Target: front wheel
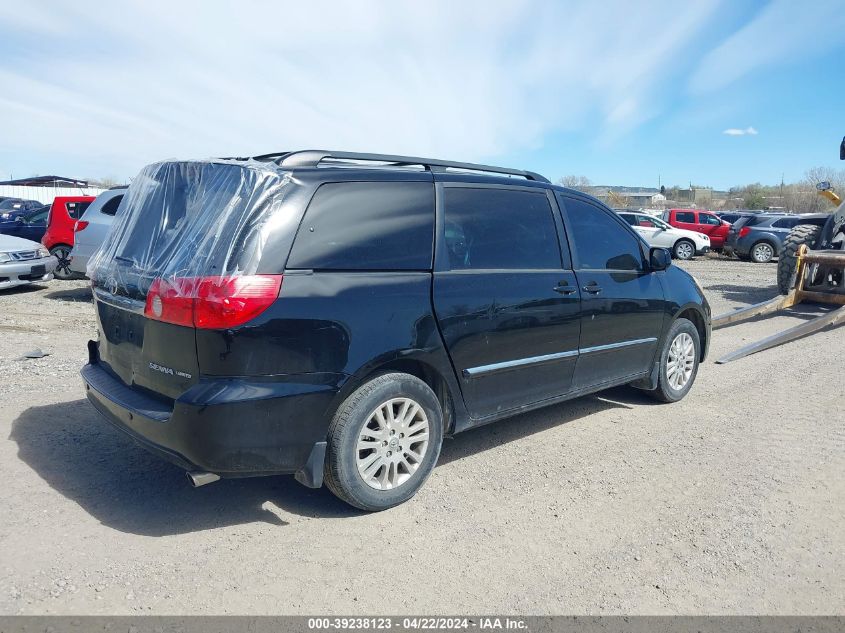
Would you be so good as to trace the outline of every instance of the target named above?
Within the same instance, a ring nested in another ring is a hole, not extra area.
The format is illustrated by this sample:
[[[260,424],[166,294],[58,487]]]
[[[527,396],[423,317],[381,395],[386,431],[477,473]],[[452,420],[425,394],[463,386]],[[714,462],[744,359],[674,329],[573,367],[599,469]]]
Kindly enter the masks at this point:
[[[795,286],[797,270],[797,252],[803,244],[813,249],[821,234],[823,227],[803,224],[795,226],[791,231],[784,242],[781,254],[778,261],[777,272],[777,282],[779,292],[784,295],[788,294]]]
[[[402,503],[413,496],[431,473],[438,459],[443,437],[443,416],[438,398],[428,385],[416,377],[401,373],[389,373],[377,377],[361,386],[342,403],[329,427],[328,446],[324,475],[327,486],[339,498],[357,508],[369,511],[380,511]]]
[[[691,260],[695,253],[695,245],[688,240],[682,239],[674,244],[673,253],[676,259],[681,260]]]
[[[699,364],[701,343],[698,331],[692,322],[683,318],[678,318],[673,324],[664,342],[659,361],[660,365],[657,388],[648,392],[652,397],[663,402],[675,402],[680,400],[687,394],[695,380]]]
[[[71,260],[70,256],[71,248],[65,245],[58,245],[49,250],[51,254],[58,259],[58,264],[54,272],[54,276],[58,279],[63,280],[68,280],[73,278],[74,274],[70,267]]]

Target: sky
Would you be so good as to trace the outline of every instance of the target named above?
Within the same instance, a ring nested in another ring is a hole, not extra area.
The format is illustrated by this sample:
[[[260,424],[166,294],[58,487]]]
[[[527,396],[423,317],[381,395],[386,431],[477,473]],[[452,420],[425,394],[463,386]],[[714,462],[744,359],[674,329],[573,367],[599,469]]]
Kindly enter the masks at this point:
[[[405,154],[502,165],[538,171],[553,180],[568,174],[585,175],[595,184],[645,186],[697,184],[723,188],[754,182],[798,181],[811,166],[841,167],[837,147],[845,132],[845,0],[690,0],[589,1],[381,2],[174,1],[53,3],[34,0],[0,0],[0,178],[50,174],[127,181],[147,163],[165,159],[247,155],[313,148]]]

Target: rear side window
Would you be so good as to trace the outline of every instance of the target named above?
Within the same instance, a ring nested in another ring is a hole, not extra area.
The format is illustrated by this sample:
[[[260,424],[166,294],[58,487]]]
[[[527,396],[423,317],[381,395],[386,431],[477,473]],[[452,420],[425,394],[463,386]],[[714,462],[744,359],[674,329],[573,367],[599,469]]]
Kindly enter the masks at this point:
[[[100,210],[100,212],[106,215],[113,216],[116,212],[120,203],[123,198],[123,195],[119,195],[114,197],[105,203]]]
[[[675,215],[675,221],[685,223],[695,223],[695,214],[692,212],[677,212]]]
[[[632,226],[636,226],[637,224],[637,217],[633,215],[627,214],[620,214],[620,217],[625,220],[628,224]]]
[[[66,202],[66,208],[70,217],[74,219],[79,219],[90,204],[90,202]]]
[[[718,226],[721,226],[721,220],[717,216],[708,214],[700,213],[699,215],[700,223],[703,224]]]
[[[444,191],[445,225],[444,239],[451,269],[561,269],[560,248],[552,210],[545,192],[533,192],[488,188],[445,187]]]
[[[774,222],[772,226],[779,228],[792,228],[800,224],[804,223],[801,218],[781,218]]]
[[[575,198],[561,197],[573,233],[572,237],[577,254],[580,269],[605,270],[642,270],[643,266],[640,240],[623,227],[610,213],[593,204]]]
[[[434,225],[434,184],[424,182],[351,182],[323,184],[317,191],[304,216],[288,260],[288,268],[347,270],[422,270],[431,268]]]

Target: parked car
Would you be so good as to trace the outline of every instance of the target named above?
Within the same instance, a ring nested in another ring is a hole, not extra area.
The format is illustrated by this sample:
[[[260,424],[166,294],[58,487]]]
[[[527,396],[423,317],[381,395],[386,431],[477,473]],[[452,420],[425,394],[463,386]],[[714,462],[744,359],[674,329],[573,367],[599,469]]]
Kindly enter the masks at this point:
[[[632,384],[662,401],[678,401],[689,391],[710,342],[710,307],[691,275],[672,265],[668,250],[648,247],[630,226],[597,199],[553,184],[532,172],[409,157],[308,151],[261,156],[251,160],[164,162],[146,167],[128,190],[108,240],[90,262],[99,336],[89,344],[89,361],[82,370],[88,398],[105,417],[150,450],[188,470],[194,486],[226,477],[291,473],[303,484],[318,488],[324,481],[337,496],[359,509],[382,510],[409,499],[433,470],[445,435],[616,385]]]
[[[41,241],[57,259],[58,263],[55,272],[56,279],[70,279],[75,275],[70,267],[70,255],[74,242],[74,227],[77,221],[91,203],[95,200],[95,196],[64,196],[55,198],[51,206],[47,221],[47,229]]]
[[[693,231],[675,228],[656,217],[640,213],[635,213],[627,212],[617,212],[650,246],[670,249],[675,258],[683,260],[691,259],[695,255],[706,254],[710,249],[710,240],[707,235]]]
[[[107,190],[98,196],[88,207],[76,223],[74,229],[74,244],[70,256],[70,270],[79,275],[86,275],[86,268],[91,256],[98,250],[105,240],[111,226],[119,205],[126,191],[126,187],[120,187]]]
[[[6,289],[39,281],[47,281],[52,279],[57,262],[44,247],[36,242],[15,236],[0,234],[0,290]]]
[[[724,249],[726,255],[736,255],[739,259],[750,260],[756,263],[768,263],[780,254],[784,242],[792,228],[800,224],[823,226],[830,214],[782,214],[760,213],[740,218],[731,226]]]
[[[711,212],[693,209],[671,209],[663,213],[662,219],[674,227],[708,235],[712,250],[720,251],[723,247],[730,225]]]
[[[0,234],[10,235],[33,241],[40,242],[47,228],[47,217],[49,213],[49,206],[44,206],[39,209],[15,215],[15,219],[11,221],[0,221]]]
[[[752,215],[756,215],[754,212],[732,211],[726,212],[717,212],[716,214],[720,219],[729,223],[730,224],[734,224],[738,219]]]
[[[14,221],[17,216],[36,210],[45,206],[43,203],[35,200],[25,200],[14,198],[6,198],[0,202],[0,222]]]

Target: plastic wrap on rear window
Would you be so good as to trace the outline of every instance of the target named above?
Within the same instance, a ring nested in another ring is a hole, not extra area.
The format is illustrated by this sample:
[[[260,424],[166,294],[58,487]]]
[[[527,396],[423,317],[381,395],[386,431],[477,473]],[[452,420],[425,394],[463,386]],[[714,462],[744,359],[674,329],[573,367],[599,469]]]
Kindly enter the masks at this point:
[[[142,299],[154,280],[161,279],[178,292],[186,280],[210,277],[228,278],[255,274],[270,232],[290,186],[290,173],[281,170],[269,162],[212,160],[208,161],[170,161],[153,164],[144,168],[128,189],[105,243],[89,262],[87,273],[94,285],[111,293]]]

